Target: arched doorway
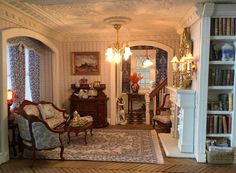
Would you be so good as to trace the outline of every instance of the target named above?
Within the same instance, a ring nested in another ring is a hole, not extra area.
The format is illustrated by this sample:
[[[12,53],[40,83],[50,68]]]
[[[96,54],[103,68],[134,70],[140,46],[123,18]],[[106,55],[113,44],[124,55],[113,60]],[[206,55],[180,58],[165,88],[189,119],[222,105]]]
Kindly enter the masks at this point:
[[[49,47],[52,51],[52,59],[53,85],[53,102],[58,105],[59,103],[59,87],[58,89],[59,83],[59,60],[58,62],[59,53],[58,48],[47,38],[33,31],[27,29],[21,28],[13,28],[4,30],[1,31],[0,40],[1,45],[0,48],[0,54],[1,58],[0,65],[0,91],[1,89],[0,96],[0,134],[0,164],[9,160],[8,136],[8,127],[7,123],[8,119],[7,106],[7,59],[6,61],[7,53],[7,40],[11,38],[22,36],[29,37],[40,41]]]
[[[131,48],[137,46],[148,46],[157,48],[162,50],[166,52],[167,52],[167,71],[168,81],[168,85],[171,85],[172,83],[172,72],[170,67],[171,67],[170,61],[172,58],[174,54],[174,49],[168,46],[158,42],[154,41],[133,41],[129,43],[129,44]],[[122,96],[122,65],[119,65],[117,69],[117,93],[119,93],[119,96]],[[128,102],[126,98],[126,103]],[[118,114],[117,116],[119,116]],[[147,124],[147,121],[146,122]]]

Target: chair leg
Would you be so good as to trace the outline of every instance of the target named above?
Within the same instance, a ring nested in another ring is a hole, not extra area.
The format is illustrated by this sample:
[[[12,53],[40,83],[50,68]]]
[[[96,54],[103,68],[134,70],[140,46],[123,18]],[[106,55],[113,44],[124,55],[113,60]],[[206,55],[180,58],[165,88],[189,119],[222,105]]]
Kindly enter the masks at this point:
[[[153,128],[155,128],[155,125],[156,121],[154,119],[153,121]]]
[[[24,154],[24,146],[22,146],[21,151],[20,159],[22,159]]]
[[[36,150],[37,149],[33,148],[32,159],[34,162],[36,158]]]
[[[60,146],[61,150],[60,153],[60,157],[63,162],[65,160],[63,156],[64,148],[64,146]]]

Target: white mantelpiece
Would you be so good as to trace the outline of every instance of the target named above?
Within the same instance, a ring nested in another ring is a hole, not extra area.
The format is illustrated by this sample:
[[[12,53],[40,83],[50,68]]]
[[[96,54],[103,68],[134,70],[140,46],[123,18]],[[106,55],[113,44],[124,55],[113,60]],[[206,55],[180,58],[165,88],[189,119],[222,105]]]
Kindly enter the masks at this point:
[[[194,121],[195,101],[195,92],[194,90],[184,89],[178,89],[170,87],[167,87],[168,90],[170,94],[170,99],[172,103],[172,127],[171,132],[173,137],[178,137],[178,148],[180,152],[193,153],[194,151]],[[175,134],[178,133],[178,135]]]

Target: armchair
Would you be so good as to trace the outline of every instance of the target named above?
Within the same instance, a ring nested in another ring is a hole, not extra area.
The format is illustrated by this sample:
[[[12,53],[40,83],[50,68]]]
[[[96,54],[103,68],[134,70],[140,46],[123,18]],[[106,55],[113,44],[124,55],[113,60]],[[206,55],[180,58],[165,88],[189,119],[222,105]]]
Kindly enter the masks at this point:
[[[153,127],[154,129],[157,122],[157,125],[161,128],[166,132],[170,132],[171,124],[170,116],[171,116],[170,110],[170,106],[169,99],[170,94],[166,94],[163,96],[163,100],[161,106],[157,108],[157,115],[152,117],[153,123]]]
[[[36,151],[52,149],[59,147],[61,148],[60,152],[60,156],[61,160],[64,160],[63,154],[64,150],[64,146],[60,137],[60,135],[65,131],[63,130],[55,130],[51,129],[47,123],[40,119],[36,116],[27,114],[26,113],[23,109],[18,109],[17,114],[17,121],[19,129],[20,136],[22,139],[23,148],[22,155],[24,151],[24,148],[27,148],[33,151],[32,156],[33,160],[35,160],[36,156]]]

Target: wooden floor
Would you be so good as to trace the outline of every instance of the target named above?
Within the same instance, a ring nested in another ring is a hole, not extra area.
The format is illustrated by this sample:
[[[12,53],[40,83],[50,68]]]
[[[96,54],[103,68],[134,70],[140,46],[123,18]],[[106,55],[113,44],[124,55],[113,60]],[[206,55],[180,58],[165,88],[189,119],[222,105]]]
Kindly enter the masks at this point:
[[[236,173],[236,165],[217,165],[199,164],[193,159],[189,159],[169,158],[165,156],[163,149],[162,148],[162,152],[164,156],[164,164],[147,164],[127,163],[105,162],[78,161],[63,161],[41,160],[37,160],[33,162],[32,160],[27,160],[13,159],[4,164],[0,165],[0,173],[162,173],[160,172],[167,173],[213,173]],[[107,128],[118,128],[141,129],[152,129],[152,126],[140,125],[129,125],[125,126],[110,126]]]

